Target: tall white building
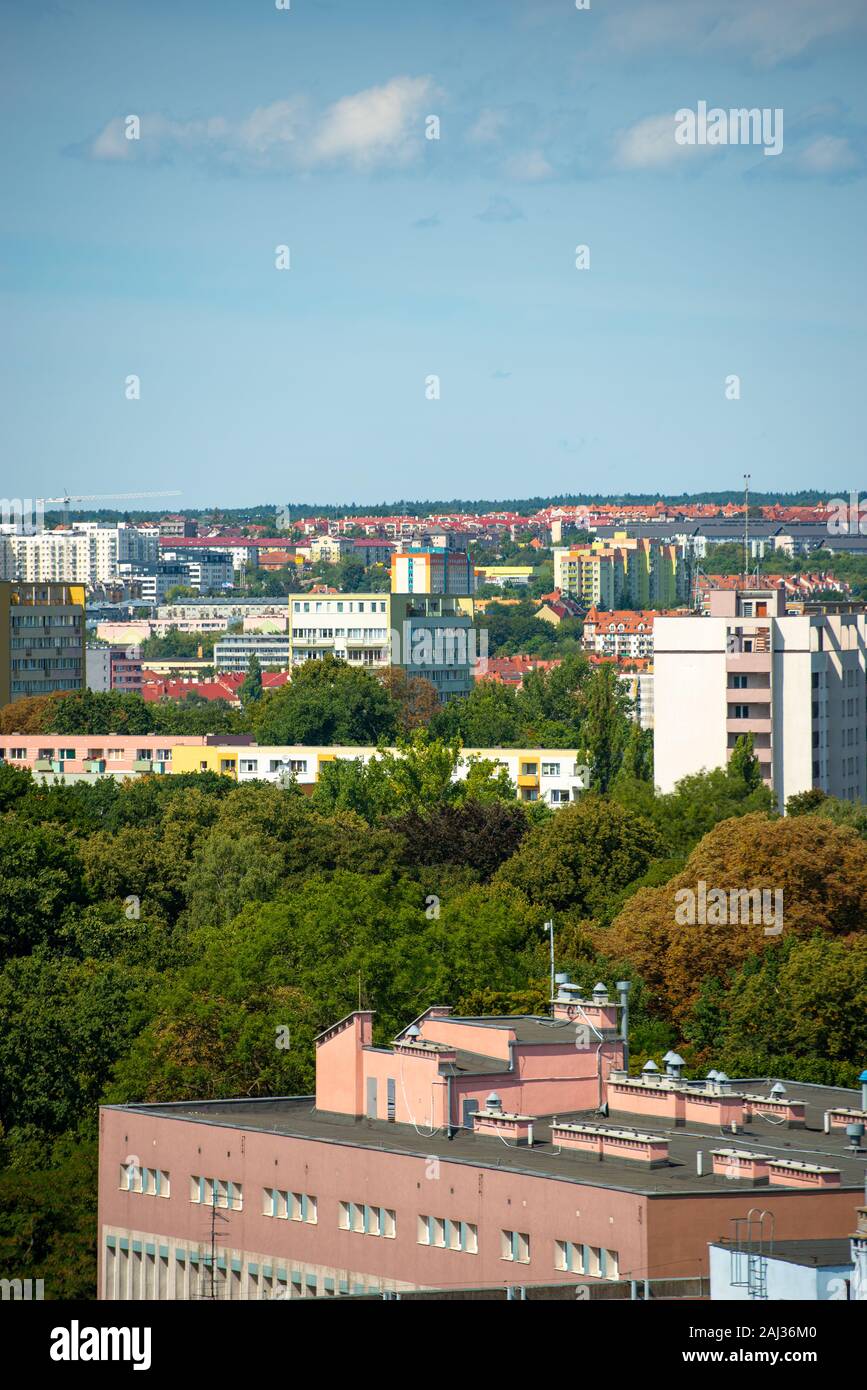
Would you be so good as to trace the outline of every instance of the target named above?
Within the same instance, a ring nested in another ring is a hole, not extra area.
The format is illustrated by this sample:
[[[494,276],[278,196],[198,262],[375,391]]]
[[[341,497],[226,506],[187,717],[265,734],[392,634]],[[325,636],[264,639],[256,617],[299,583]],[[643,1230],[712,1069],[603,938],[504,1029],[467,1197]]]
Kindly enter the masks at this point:
[[[94,522],[78,522],[70,529],[40,531],[32,535],[15,535],[5,538],[13,556],[17,579],[29,582],[62,582],[94,585],[107,582],[117,577],[122,566],[136,566],[155,563],[159,557],[159,537],[150,530],[142,530],[128,523],[107,526]]]
[[[800,615],[787,615],[784,590],[711,591],[709,616],[658,617],[654,624],[655,667],[654,758],[656,782],[664,792],[672,790],[679,779],[702,770],[725,766],[740,734],[752,733],[765,784],[773,789],[781,810],[790,796],[814,788],[847,800],[867,800],[867,618],[863,612],[831,611],[819,606]]]

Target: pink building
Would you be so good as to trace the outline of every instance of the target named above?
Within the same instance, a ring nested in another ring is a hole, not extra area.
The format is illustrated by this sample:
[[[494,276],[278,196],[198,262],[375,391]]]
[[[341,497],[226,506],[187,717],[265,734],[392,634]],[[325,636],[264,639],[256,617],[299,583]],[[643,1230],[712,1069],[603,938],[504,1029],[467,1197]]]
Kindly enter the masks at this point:
[[[192,735],[120,735],[116,734],[94,735],[26,734],[11,733],[0,736],[0,761],[47,776],[63,774],[63,777],[108,775],[121,776],[150,772],[159,773],[171,771],[172,746],[206,746],[212,744],[252,744],[252,736]]]
[[[823,1132],[826,1108],[853,1105],[855,1093],[787,1082],[786,1092],[805,1107],[805,1126],[783,1131],[755,1106],[737,1127],[737,1150],[721,1151],[718,1107],[690,1113],[688,1123],[652,1110],[608,1120],[610,1074],[623,1066],[624,1043],[612,1023],[617,1010],[596,989],[594,1000],[567,999],[575,1015],[535,1017],[461,1018],[445,1007],[430,1008],[388,1045],[373,1043],[373,1014],[354,1011],[316,1039],[316,1096],[111,1106],[101,1109],[99,1181],[99,1297],[105,1299],[186,1299],[209,1295],[212,1279],[219,1297],[246,1299],[322,1296],[421,1289],[685,1278],[708,1272],[708,1242],[720,1240],[754,1204],[773,1213],[776,1239],[847,1237],[863,1197],[863,1157],[853,1153],[843,1131]],[[595,1005],[601,1028],[581,1021]]]

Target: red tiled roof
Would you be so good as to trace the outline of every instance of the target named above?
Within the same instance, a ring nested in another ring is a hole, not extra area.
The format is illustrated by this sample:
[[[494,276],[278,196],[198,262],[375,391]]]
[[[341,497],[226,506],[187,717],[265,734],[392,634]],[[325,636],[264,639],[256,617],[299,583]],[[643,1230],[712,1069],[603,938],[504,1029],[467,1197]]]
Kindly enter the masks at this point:
[[[226,673],[210,680],[200,681],[192,679],[170,679],[162,678],[149,671],[143,671],[142,697],[148,702],[163,699],[180,700],[192,693],[206,700],[224,700],[235,705],[239,704],[238,691],[245,678],[245,673]],[[263,689],[277,688],[286,684],[291,677],[288,671],[262,673]]]

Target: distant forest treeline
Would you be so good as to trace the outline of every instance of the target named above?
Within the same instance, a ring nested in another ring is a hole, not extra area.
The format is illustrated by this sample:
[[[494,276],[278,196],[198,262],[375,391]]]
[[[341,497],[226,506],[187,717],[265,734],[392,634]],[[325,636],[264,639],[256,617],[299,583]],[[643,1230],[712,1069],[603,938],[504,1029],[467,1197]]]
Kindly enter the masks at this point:
[[[525,498],[494,499],[398,500],[373,504],[350,502],[338,504],[307,503],[263,504],[239,508],[181,508],[182,514],[192,518],[251,524],[275,523],[277,510],[285,518],[293,521],[308,516],[339,518],[347,515],[384,516],[395,514],[422,516],[432,513],[462,512],[481,513],[502,509],[528,516],[546,507],[560,505],[604,504],[637,505],[664,501],[676,507],[709,504],[725,505],[742,502],[743,492],[730,491],[673,494],[659,493],[625,493],[621,494],[581,493]],[[789,506],[810,506],[834,496],[849,497],[849,488],[835,490],[802,490],[790,493],[750,492],[751,506],[771,505],[777,502]],[[165,509],[146,511],[95,510],[70,512],[70,519],[114,522],[124,519],[139,521],[159,519]],[[58,524],[65,519],[61,511],[45,513],[47,525]]]

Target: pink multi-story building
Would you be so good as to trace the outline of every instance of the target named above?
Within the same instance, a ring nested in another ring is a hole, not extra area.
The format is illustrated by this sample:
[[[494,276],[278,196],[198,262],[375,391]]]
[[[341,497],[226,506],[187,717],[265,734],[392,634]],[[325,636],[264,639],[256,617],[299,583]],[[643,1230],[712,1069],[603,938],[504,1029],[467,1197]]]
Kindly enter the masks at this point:
[[[772,1213],[778,1239],[846,1236],[863,1197],[863,1157],[853,1153],[842,1130],[823,1132],[826,1107],[853,1104],[856,1093],[790,1083],[794,1119],[780,1117],[778,1091],[768,1091],[768,1115],[755,1077],[748,1098],[730,1083],[638,1077],[640,1114],[632,1114],[618,1011],[602,986],[584,1000],[566,986],[546,1017],[458,1018],[447,1008],[430,1008],[388,1045],[374,1045],[372,1013],[354,1011],[316,1038],[316,1096],[102,1107],[100,1118],[99,1205],[99,1297],[104,1299],[283,1298],[441,1288],[693,1278],[708,1271],[708,1248],[754,1205]],[[736,1114],[737,1140],[724,1150],[719,1127]]]
[[[74,779],[76,774],[92,778],[94,774],[121,777],[146,772],[163,773],[171,771],[172,749],[178,746],[208,746],[214,744],[250,745],[253,736],[193,735],[130,735],[108,734],[103,735],[33,734],[10,733],[0,736],[0,761],[50,777],[62,774],[64,780]]]

